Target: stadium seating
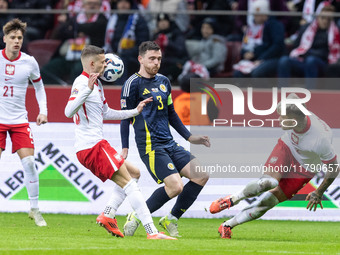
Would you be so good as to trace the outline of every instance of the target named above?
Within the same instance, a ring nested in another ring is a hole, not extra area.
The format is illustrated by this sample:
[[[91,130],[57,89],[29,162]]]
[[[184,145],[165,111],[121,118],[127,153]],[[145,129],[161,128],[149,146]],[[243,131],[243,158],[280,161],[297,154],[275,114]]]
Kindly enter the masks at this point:
[[[233,65],[240,61],[241,56],[240,55],[242,43],[237,41],[227,41],[226,44],[228,51],[226,60],[224,66],[224,70],[221,72],[216,74],[214,77],[219,78],[221,78],[232,77],[233,67]]]
[[[40,68],[46,64],[47,64],[61,43],[61,40],[47,39],[43,39],[41,40],[35,40],[28,43],[27,48],[28,54],[34,56],[38,63]]]

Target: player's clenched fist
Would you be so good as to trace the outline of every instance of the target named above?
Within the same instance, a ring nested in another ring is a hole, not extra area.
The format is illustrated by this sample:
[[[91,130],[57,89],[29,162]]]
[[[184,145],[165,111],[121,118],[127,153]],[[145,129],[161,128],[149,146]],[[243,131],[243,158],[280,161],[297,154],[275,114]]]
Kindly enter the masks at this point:
[[[47,116],[43,114],[39,114],[37,117],[36,123],[39,127],[41,124],[46,124],[47,122]]]

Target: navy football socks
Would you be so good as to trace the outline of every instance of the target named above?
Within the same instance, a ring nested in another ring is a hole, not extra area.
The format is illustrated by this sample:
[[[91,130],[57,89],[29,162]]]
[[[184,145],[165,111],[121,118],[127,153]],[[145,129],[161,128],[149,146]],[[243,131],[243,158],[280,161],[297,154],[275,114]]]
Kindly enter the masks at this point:
[[[189,181],[184,187],[182,192],[178,197],[176,202],[172,210],[171,209],[171,214],[177,218],[178,219],[182,216],[185,211],[192,205],[203,188],[203,186],[197,184],[191,181]]]
[[[155,190],[154,192],[149,198],[146,202],[151,214],[157,210],[162,207],[165,203],[169,201],[170,199],[165,190],[164,186]]]

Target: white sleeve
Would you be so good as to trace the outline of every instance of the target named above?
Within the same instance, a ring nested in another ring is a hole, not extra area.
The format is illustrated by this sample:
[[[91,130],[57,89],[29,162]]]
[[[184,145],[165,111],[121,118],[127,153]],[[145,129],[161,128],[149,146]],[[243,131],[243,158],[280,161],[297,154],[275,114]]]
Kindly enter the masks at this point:
[[[328,138],[324,137],[323,137],[321,138],[320,138],[317,145],[316,152],[319,156],[321,161],[326,164],[327,163],[329,163],[335,160],[336,159],[336,155],[334,151],[333,147],[330,140]]]
[[[92,90],[86,85],[88,84],[82,84],[78,83],[78,84],[75,83],[72,88],[72,91],[64,112],[66,116],[66,117],[71,118],[74,114],[78,112],[79,108],[80,108],[87,98],[92,92]]]
[[[46,95],[43,82],[41,78],[40,73],[39,67],[37,62],[32,56],[32,70],[30,76],[30,80],[32,83],[35,89],[35,93],[36,97],[39,107],[40,112],[38,113],[42,114],[47,115],[47,102]]]
[[[121,120],[131,118],[136,116],[140,113],[137,110],[137,108],[130,110],[115,110],[110,108],[106,102],[103,107],[103,116],[104,120]]]
[[[139,113],[137,110],[137,108],[129,110],[115,110],[109,107],[106,101],[104,93],[104,89],[101,90],[101,91],[104,102],[103,105],[103,119],[106,120],[121,120],[131,118],[135,116],[139,115]]]

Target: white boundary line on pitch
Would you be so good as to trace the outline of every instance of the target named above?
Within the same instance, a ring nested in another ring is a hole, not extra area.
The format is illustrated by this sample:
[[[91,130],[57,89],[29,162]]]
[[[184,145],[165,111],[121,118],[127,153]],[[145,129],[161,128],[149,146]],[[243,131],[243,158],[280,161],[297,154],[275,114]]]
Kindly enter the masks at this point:
[[[0,248],[0,251],[40,251],[38,250],[44,251],[63,250],[99,250],[115,250],[114,248],[110,247],[81,247],[79,248],[20,248],[12,249]],[[326,254],[328,253],[320,252],[306,252],[300,251],[302,252],[286,251],[270,251],[272,250],[265,251],[261,251],[257,250],[256,251],[256,252],[265,253],[284,254]],[[252,253],[256,250],[243,250],[242,250],[242,252],[251,253]],[[211,251],[211,249],[203,249],[203,250],[208,251]],[[232,252],[238,252],[235,250],[236,251],[231,250],[229,251]],[[336,253],[336,255],[340,255],[340,253]],[[147,250],[152,250],[150,249],[144,249]],[[200,249],[201,252],[202,250],[202,249]]]

